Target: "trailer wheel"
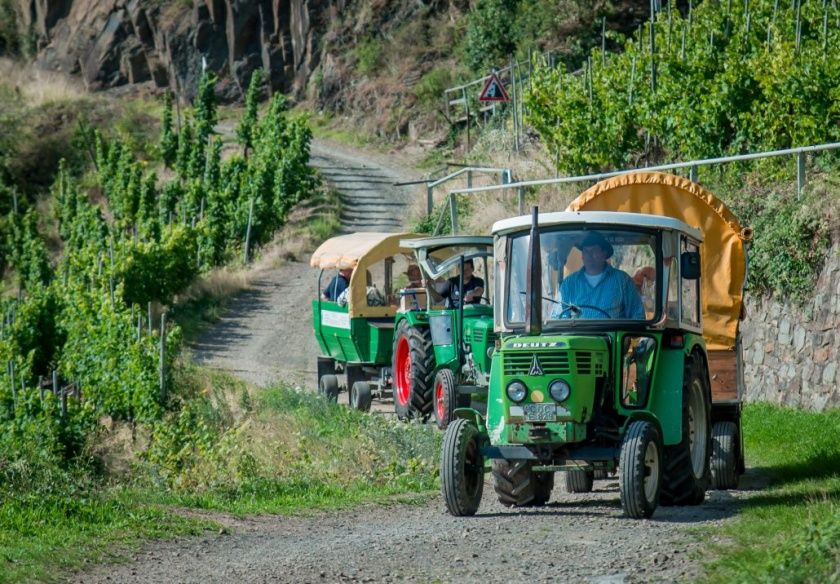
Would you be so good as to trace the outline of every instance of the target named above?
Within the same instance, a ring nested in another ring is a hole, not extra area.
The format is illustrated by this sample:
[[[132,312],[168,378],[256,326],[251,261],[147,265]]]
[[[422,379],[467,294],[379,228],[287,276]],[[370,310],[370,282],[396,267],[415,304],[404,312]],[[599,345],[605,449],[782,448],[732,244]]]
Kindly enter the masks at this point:
[[[573,470],[564,472],[565,486],[567,493],[587,493],[592,491],[594,476],[594,471],[584,470]]]
[[[662,448],[660,434],[654,425],[646,421],[633,421],[625,433],[620,452],[619,475],[619,486],[621,506],[624,512],[628,517],[636,519],[651,517],[658,505],[662,480]]]
[[[494,489],[501,504],[510,507],[536,506],[545,504],[548,500],[553,486],[553,473],[537,473],[532,470],[532,462],[523,460],[513,461],[497,459],[493,461],[492,470]],[[549,475],[548,479],[543,475]]]
[[[444,430],[450,424],[453,419],[454,409],[462,407],[468,407],[470,401],[468,395],[459,395],[457,392],[457,385],[454,375],[450,369],[441,369],[436,373],[434,381],[433,402],[433,413],[435,421],[440,429]]]
[[[711,425],[708,380],[700,357],[693,355],[686,359],[682,395],[682,439],[680,444],[666,448],[661,499],[662,505],[696,505],[702,503],[710,481]]]
[[[338,380],[336,375],[330,375],[332,374],[322,376],[319,381],[319,393],[331,401],[337,402],[339,391]]]
[[[361,411],[366,412],[370,410],[372,399],[372,395],[370,386],[367,382],[361,381],[356,381],[352,386],[350,390],[350,404],[352,408]]]
[[[604,469],[596,469],[593,473],[593,479],[596,480],[604,480],[609,478],[608,470]]]
[[[738,460],[739,442],[738,429],[736,423],[728,422],[718,422],[713,425],[712,432],[711,482],[713,489],[722,490],[737,488],[739,475],[738,470]]]
[[[430,330],[426,327],[411,327],[406,320],[401,320],[395,332],[393,355],[394,397],[395,412],[400,419],[418,418],[424,421],[428,419],[432,408],[432,390],[434,371],[434,356]]]
[[[320,392],[320,386],[321,378],[326,375],[331,375],[335,374],[335,360],[331,358],[319,356],[316,361],[317,380],[317,384],[316,384]]]
[[[447,509],[452,516],[470,516],[477,512],[483,494],[484,478],[484,462],[480,447],[478,428],[471,422],[464,419],[457,419],[448,427],[444,436],[441,460],[441,489]]]

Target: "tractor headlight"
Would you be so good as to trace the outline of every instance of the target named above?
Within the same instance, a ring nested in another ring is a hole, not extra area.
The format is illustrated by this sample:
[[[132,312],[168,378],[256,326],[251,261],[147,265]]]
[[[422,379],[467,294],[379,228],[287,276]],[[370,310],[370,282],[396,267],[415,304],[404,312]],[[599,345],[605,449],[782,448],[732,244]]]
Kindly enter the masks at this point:
[[[570,396],[570,386],[566,381],[559,379],[551,382],[549,386],[549,392],[551,396],[555,401],[560,402],[565,401]]]
[[[508,397],[513,401],[518,403],[523,401],[525,399],[527,392],[527,388],[522,382],[518,381],[513,381],[508,384],[506,389]]]

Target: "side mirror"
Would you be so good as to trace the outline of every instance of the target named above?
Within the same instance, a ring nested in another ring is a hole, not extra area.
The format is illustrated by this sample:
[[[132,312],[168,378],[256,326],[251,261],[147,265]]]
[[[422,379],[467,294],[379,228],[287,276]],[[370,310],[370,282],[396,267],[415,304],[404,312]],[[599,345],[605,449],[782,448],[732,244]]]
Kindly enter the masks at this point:
[[[692,252],[688,251],[681,254],[681,273],[683,279],[694,280],[699,279],[701,275],[700,255],[699,252]]]

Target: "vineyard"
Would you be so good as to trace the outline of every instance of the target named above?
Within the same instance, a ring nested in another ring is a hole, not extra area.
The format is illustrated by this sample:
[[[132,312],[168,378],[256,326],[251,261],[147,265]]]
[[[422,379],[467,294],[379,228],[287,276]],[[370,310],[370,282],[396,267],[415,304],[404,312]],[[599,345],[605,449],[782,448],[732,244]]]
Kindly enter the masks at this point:
[[[173,388],[173,366],[183,338],[177,326],[166,326],[166,306],[197,277],[217,266],[246,261],[254,247],[269,240],[285,222],[291,209],[319,190],[319,178],[308,165],[311,133],[305,119],[290,117],[283,95],[275,95],[262,115],[258,115],[259,75],[252,77],[245,113],[237,129],[237,151],[223,157],[221,140],[214,133],[217,117],[213,75],[205,75],[193,108],[181,119],[173,114],[172,98],[166,97],[157,160],[140,160],[127,142],[80,124],[78,144],[87,153],[88,165],[75,169],[62,162],[47,204],[59,233],[46,235],[39,226],[45,219],[10,187],[2,186],[4,196],[14,203],[2,224],[5,236],[3,260],[9,279],[5,289],[15,292],[0,304],[0,364],[0,495],[28,490],[41,472],[66,472],[84,463],[89,440],[103,419],[155,426],[183,406]]]
[[[573,175],[676,161],[718,157],[840,141],[840,10],[835,2],[733,0],[690,4],[683,13],[671,1],[631,38],[608,32],[605,39],[624,48],[619,53],[594,49],[582,68],[574,72],[536,62],[531,88],[525,95],[525,121],[537,131],[559,173]],[[723,198],[745,222],[756,229],[749,280],[753,291],[774,292],[800,301],[807,295],[829,249],[838,166],[836,154],[825,153],[810,160],[817,178],[801,197],[792,188],[794,168],[792,159],[723,166],[702,175],[699,180]]]

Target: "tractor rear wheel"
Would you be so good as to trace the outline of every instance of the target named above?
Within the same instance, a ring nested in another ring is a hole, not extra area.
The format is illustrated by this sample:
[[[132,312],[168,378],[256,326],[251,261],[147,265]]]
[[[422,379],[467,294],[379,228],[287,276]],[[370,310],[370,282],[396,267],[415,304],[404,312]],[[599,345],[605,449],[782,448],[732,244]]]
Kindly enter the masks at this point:
[[[395,412],[400,419],[418,418],[424,421],[428,419],[432,408],[432,390],[434,371],[434,356],[430,330],[426,327],[413,327],[405,320],[401,320],[395,332],[393,355],[394,398]]]
[[[339,391],[338,379],[336,375],[329,374],[321,377],[319,381],[319,393],[331,401],[337,402]]]
[[[492,469],[494,488],[500,503],[508,507],[538,506],[544,504],[549,500],[553,485],[553,473],[547,472],[534,472],[530,461],[521,460],[515,461],[497,459],[493,460]]]
[[[587,493],[592,491],[594,476],[594,471],[582,470],[574,470],[564,472],[565,485],[567,493]]]
[[[465,419],[457,419],[447,428],[444,438],[441,460],[441,489],[447,509],[454,516],[467,516],[474,515],[478,509],[482,497],[484,484],[484,462],[480,446],[478,428],[471,422]]]
[[[712,433],[711,478],[712,488],[717,490],[736,489],[739,476],[738,470],[739,440],[737,425],[733,422],[726,421],[713,424]]]
[[[620,452],[619,475],[619,486],[621,506],[627,516],[636,519],[650,517],[658,506],[662,481],[662,446],[659,431],[654,425],[646,421],[633,421],[625,433]]]
[[[350,389],[350,403],[351,407],[357,410],[365,412],[370,410],[372,399],[372,395],[370,385],[364,381],[356,381]]]
[[[682,395],[682,438],[680,444],[666,448],[661,498],[661,505],[696,505],[703,502],[710,480],[710,456],[712,444],[711,436],[709,388],[708,379],[702,359],[695,354],[686,359]]]
[[[433,413],[435,421],[440,429],[444,430],[450,424],[453,419],[453,413],[456,408],[469,406],[469,396],[465,395],[459,395],[457,392],[457,386],[454,374],[448,369],[441,369],[436,373],[434,381],[433,406]]]

